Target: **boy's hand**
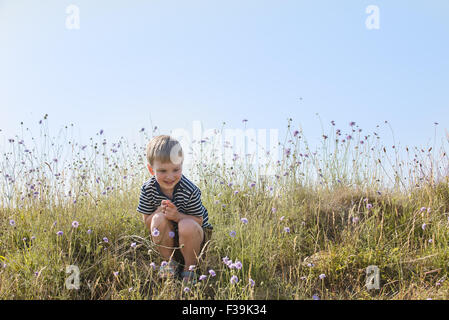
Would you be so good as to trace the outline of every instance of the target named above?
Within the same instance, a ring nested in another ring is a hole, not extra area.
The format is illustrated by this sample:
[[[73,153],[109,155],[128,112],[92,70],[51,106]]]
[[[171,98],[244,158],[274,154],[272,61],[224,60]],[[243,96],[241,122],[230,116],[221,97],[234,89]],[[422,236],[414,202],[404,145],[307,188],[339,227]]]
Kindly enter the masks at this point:
[[[160,202],[163,209],[164,214],[168,220],[175,221],[173,222],[178,222],[180,218],[180,215],[175,205],[169,200],[164,200]]]

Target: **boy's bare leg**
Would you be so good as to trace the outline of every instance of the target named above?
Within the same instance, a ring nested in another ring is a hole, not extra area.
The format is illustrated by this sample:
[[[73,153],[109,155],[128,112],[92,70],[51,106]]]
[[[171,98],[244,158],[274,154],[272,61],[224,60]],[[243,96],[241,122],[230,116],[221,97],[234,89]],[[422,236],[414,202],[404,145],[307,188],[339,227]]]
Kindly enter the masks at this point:
[[[179,221],[178,223],[179,243],[181,247],[181,252],[184,258],[185,264],[184,271],[188,270],[190,265],[197,265],[198,263],[197,256],[199,255],[200,251],[201,244],[203,240],[204,234],[202,227],[198,223],[192,219],[187,218]]]
[[[152,236],[153,241],[158,245],[157,249],[165,260],[169,261],[172,256],[174,249],[164,247],[174,247],[174,238],[169,238],[169,232],[174,231],[172,223],[165,217],[163,213],[159,212],[155,212],[145,220],[146,227],[149,229]],[[153,232],[156,228],[159,232],[159,236],[154,236]]]

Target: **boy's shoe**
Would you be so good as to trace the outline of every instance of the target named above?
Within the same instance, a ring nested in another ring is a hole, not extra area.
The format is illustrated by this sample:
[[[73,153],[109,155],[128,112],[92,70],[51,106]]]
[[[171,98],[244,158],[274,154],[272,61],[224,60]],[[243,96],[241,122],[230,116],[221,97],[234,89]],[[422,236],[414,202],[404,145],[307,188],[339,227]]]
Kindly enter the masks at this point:
[[[187,283],[196,284],[197,282],[197,275],[194,271],[190,271],[186,270],[188,271],[182,271],[180,275],[182,279],[182,282]]]
[[[179,263],[173,260],[172,260],[167,264],[165,265],[160,267],[159,270],[158,274],[159,278],[163,279],[168,278],[172,278],[176,275],[179,264]]]

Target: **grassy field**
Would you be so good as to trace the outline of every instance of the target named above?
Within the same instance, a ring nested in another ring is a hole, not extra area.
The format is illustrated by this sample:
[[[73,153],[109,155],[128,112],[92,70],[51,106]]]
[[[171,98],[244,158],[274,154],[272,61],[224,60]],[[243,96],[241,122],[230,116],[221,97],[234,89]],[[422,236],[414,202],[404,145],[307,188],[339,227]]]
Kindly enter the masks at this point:
[[[156,269],[162,262],[136,209],[141,185],[150,177],[145,167],[145,144],[156,132],[142,129],[142,145],[131,145],[124,139],[111,143],[101,131],[84,146],[71,139],[71,127],[65,127],[56,138],[49,137],[47,121],[43,120],[40,135],[34,136],[22,126],[22,134],[8,140],[2,155],[1,169],[0,254],[0,299],[445,299],[449,298],[449,202],[448,157],[443,149],[390,146],[383,146],[377,134],[366,135],[353,123],[344,126],[348,132],[344,134],[333,123],[316,150],[311,151],[300,129],[295,130],[288,121],[288,135],[280,147],[284,154],[276,165],[277,175],[258,179],[251,168],[240,158],[225,164],[219,162],[216,153],[207,149],[211,144],[209,140],[201,142],[201,155],[195,155],[198,161],[191,172],[183,172],[201,188],[203,204],[208,210],[214,230],[197,270],[205,279],[194,285],[185,285],[176,280],[159,280]],[[378,266],[380,278],[379,289],[368,290],[366,268],[372,265]],[[70,288],[75,272],[66,272],[70,264],[79,268],[79,288]]]

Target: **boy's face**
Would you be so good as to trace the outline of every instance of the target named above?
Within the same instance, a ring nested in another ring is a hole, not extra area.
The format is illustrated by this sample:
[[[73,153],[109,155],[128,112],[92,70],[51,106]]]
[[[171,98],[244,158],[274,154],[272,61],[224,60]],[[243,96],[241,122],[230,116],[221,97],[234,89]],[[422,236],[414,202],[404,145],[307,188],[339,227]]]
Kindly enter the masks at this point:
[[[182,178],[182,163],[178,164],[174,164],[170,162],[165,163],[155,160],[153,166],[148,163],[148,168],[151,174],[156,176],[157,181],[164,190],[172,191],[175,186]]]

